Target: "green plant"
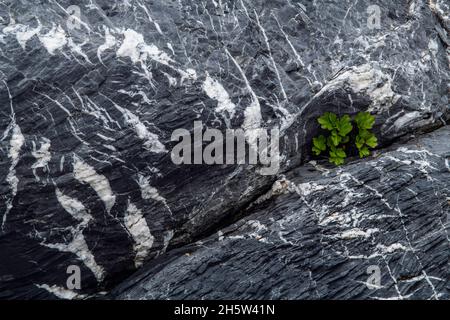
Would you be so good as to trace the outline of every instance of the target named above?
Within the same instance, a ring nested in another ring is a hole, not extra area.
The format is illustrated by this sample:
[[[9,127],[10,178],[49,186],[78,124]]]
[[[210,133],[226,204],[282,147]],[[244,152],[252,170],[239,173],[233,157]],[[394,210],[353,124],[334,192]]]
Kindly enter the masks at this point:
[[[329,151],[329,161],[336,165],[340,165],[344,163],[347,156],[346,150],[350,141],[350,135],[354,127],[352,124],[352,118],[348,115],[344,115],[340,118],[335,114],[330,112],[326,112],[316,120],[321,126],[321,128],[329,132],[328,137],[322,134],[313,138],[313,144],[312,151],[317,157],[328,149]],[[370,155],[369,148],[373,148],[377,146],[377,139],[373,133],[369,131],[374,126],[375,118],[367,112],[359,112],[354,119],[358,131],[355,137],[355,145],[361,158]]]
[[[372,148],[377,147],[378,143],[376,136],[368,130],[372,129],[373,125],[375,121],[375,118],[367,112],[359,112],[355,118],[356,124],[359,130],[358,135],[357,133],[355,144],[359,152],[360,158],[370,155],[369,147]]]

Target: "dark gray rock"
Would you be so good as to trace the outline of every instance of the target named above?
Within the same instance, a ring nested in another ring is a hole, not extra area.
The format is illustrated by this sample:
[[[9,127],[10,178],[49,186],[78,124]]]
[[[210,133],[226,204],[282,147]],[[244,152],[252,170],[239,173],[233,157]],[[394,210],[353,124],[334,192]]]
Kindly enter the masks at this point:
[[[170,158],[172,132],[180,127],[192,130],[194,120],[201,120],[208,128],[282,128],[280,173],[293,169],[308,159],[311,138],[317,131],[316,117],[325,111],[354,114],[359,110],[369,110],[377,116],[376,132],[382,146],[401,136],[439,127],[450,118],[447,93],[449,73],[446,51],[447,20],[444,2],[393,1],[234,1],[98,0],[49,2],[7,0],[0,3],[0,198],[0,298],[29,298],[76,297],[65,289],[68,265],[77,265],[81,267],[82,289],[78,294],[87,295],[108,289],[133,272],[144,262],[164,254],[169,249],[179,247],[205,237],[239,217],[245,207],[268,190],[277,177],[259,175],[257,166],[174,165]],[[368,5],[378,5],[381,9],[380,29],[368,28]],[[68,16],[70,5],[77,5],[82,13],[79,21]]]
[[[247,211],[248,216],[208,238],[159,259],[119,286],[113,293],[113,298],[128,299],[387,299],[448,299],[450,242],[449,237],[450,193],[450,127],[445,127],[410,144],[382,154],[375,159],[348,165],[338,169],[324,169],[310,164],[292,171],[274,184],[272,190],[253,203]],[[380,271],[379,288],[368,288],[370,270]]]

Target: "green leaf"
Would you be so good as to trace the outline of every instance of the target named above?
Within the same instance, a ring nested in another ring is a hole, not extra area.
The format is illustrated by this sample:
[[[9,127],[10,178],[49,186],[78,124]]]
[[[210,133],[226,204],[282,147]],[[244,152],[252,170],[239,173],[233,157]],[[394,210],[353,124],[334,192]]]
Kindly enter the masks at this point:
[[[341,142],[344,143],[344,144],[349,142],[350,141],[350,137],[348,136],[346,136],[342,138]]]
[[[370,129],[372,128],[375,121],[375,117],[373,116],[368,112],[359,112],[355,117],[355,121],[357,125],[360,130],[365,130]]]
[[[321,126],[323,129],[332,130],[337,126],[337,118],[336,114],[328,112],[325,112],[322,116],[318,118],[318,123],[322,125]]]
[[[335,148],[329,151],[330,158],[331,157],[336,158],[337,156],[335,151],[337,150]]]
[[[330,162],[335,164],[336,165],[340,165],[344,163],[345,162],[344,160],[346,156],[346,155],[345,151],[341,148],[332,148],[329,153],[330,156],[329,159]]]
[[[341,137],[338,135],[337,131],[333,130],[331,136],[330,135],[331,139],[331,140],[334,146],[338,146],[341,141]]]
[[[376,136],[372,133],[367,130],[360,130],[359,134],[356,136],[355,145],[360,151],[363,147],[368,146],[372,148],[376,147],[378,144]]]
[[[327,146],[331,148],[335,148],[334,144],[331,138],[331,136],[328,136],[327,139]]]
[[[378,145],[377,140],[377,139],[371,132],[371,136],[367,138],[365,143],[369,146],[369,147],[374,148]]]
[[[328,135],[322,135],[313,139],[313,145],[312,150],[316,155],[320,155],[323,151],[329,150],[329,161],[337,166],[345,163],[345,159],[347,156],[345,148],[350,142],[355,143],[360,157],[362,158],[370,155],[369,148],[373,148],[378,145],[378,141],[375,135],[369,131],[373,126],[375,122],[375,117],[368,112],[360,112],[354,117],[355,124],[352,123],[352,118],[348,115],[344,115],[339,118],[335,113],[327,112],[317,119],[322,128],[329,131]],[[355,127],[355,126],[359,129],[354,141],[350,139],[355,136],[350,136],[350,134]]]
[[[335,157],[330,157],[329,160],[330,162],[335,164],[336,165],[340,165],[344,164],[344,160],[343,158]]]
[[[358,149],[361,149],[363,146],[365,142],[365,140],[359,135],[356,136],[355,144]]]
[[[338,148],[337,150],[336,148],[336,155],[341,158],[345,158],[347,156],[345,152],[342,148]]]
[[[345,115],[339,119],[338,123],[338,127],[339,135],[343,137],[347,136],[351,131],[352,131],[353,127],[351,123],[351,118],[347,115]]]
[[[317,156],[321,154],[321,152],[326,150],[326,140],[325,136],[321,135],[319,137],[315,138],[313,138],[313,146],[312,150]]]
[[[369,131],[364,129],[360,129],[358,134],[361,138],[364,143],[367,139],[369,139],[373,134]]]
[[[366,156],[369,156],[370,154],[370,152],[367,147],[364,147],[359,150],[359,154],[360,158],[362,158]]]

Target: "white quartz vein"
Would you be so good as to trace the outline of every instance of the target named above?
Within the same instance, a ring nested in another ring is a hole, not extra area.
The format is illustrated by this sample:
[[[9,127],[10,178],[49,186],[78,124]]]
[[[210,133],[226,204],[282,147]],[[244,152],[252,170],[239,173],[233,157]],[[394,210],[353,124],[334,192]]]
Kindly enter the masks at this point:
[[[345,83],[349,84],[354,93],[365,93],[371,98],[372,102],[368,109],[370,111],[375,111],[386,106],[386,107],[390,107],[401,97],[392,90],[392,85],[393,81],[391,76],[383,72],[378,64],[364,64],[359,66],[351,68],[341,73],[325,85],[314,97],[317,97],[341,87]]]
[[[6,209],[3,215],[1,228],[3,232],[7,217],[9,212],[13,206],[12,202],[17,193],[18,184],[19,180],[16,175],[16,171],[15,169],[19,161],[19,154],[22,147],[25,141],[25,139],[22,133],[20,128],[13,118],[13,122],[10,124],[12,127],[12,133],[10,141],[10,146],[8,154],[8,158],[12,161],[7,175],[6,180],[8,182],[11,189],[11,195],[6,202]]]
[[[144,146],[152,152],[157,153],[166,153],[168,152],[164,145],[159,141],[159,137],[155,134],[149,131],[145,125],[141,122],[138,116],[137,116],[127,109],[123,108],[110,99],[103,95],[106,98],[113,103],[114,107],[122,113],[126,123],[132,127],[136,133],[138,137],[144,141]]]
[[[121,45],[117,51],[117,56],[122,57],[130,57],[133,63],[136,63],[140,61],[145,61],[149,58],[162,64],[169,66],[173,61],[166,53],[162,51],[153,44],[147,45],[145,42],[143,35],[131,29],[127,29],[123,31],[124,39]]]
[[[25,139],[22,133],[20,128],[16,122],[11,93],[7,84],[5,80],[2,80],[7,90],[9,100],[10,104],[11,116],[11,121],[3,135],[2,139],[0,141],[5,139],[11,130],[10,147],[8,153],[8,158],[11,159],[11,163],[6,179],[11,189],[11,196],[7,199],[6,204],[6,209],[4,213],[2,218],[1,231],[3,232],[9,211],[11,210],[13,206],[12,204],[13,200],[17,193],[18,183],[19,182],[15,169],[19,161],[19,154],[22,147],[25,142]]]
[[[293,52],[295,57],[300,66],[304,67],[305,66],[303,61],[301,58],[301,57],[293,45],[288,36],[283,29],[276,16],[272,12],[272,15],[277,23],[277,24],[279,28],[286,40],[286,41]]]
[[[163,35],[163,33],[161,29],[159,24],[152,18],[148,9],[144,4],[138,2],[138,5],[143,9],[147,16],[150,22],[154,24],[155,28],[159,34]]]
[[[230,119],[234,117],[235,111],[236,106],[231,100],[228,93],[225,89],[221,83],[211,77],[207,74],[202,86],[202,88],[209,97],[217,101],[217,107],[215,108],[215,112],[222,113],[226,111],[228,114]]]
[[[43,289],[53,294],[57,297],[61,299],[71,300],[76,299],[82,299],[86,298],[86,295],[80,294],[66,288],[55,285],[50,286],[47,284],[35,284],[35,286],[41,289]]]
[[[116,40],[115,38],[111,33],[108,27],[103,26],[105,34],[105,42],[97,48],[97,56],[100,62],[103,64],[103,62],[101,56],[103,52],[109,49],[114,47],[116,44]]]
[[[284,100],[288,100],[279,72],[278,68],[272,54],[272,51],[270,45],[269,40],[266,34],[265,30],[260,22],[259,17],[255,9],[254,12],[256,19],[257,24],[263,36],[269,55],[271,61],[279,83],[280,87]]]
[[[152,199],[159,202],[163,203],[170,213],[172,214],[171,210],[167,203],[166,199],[159,194],[158,190],[150,185],[150,183],[149,178],[141,174],[138,174],[138,178],[137,182],[139,186],[141,191],[141,195],[143,199]]]
[[[116,202],[116,197],[113,193],[109,182],[105,176],[97,173],[94,168],[85,162],[79,157],[75,154],[73,158],[74,178],[81,182],[89,184],[95,191],[104,203],[108,214]]]
[[[255,145],[256,136],[252,135],[251,130],[260,128],[262,120],[261,110],[259,100],[257,96],[251,87],[249,82],[244,72],[240,66],[234,58],[225,47],[225,51],[230,58],[231,59],[241,75],[245,83],[247,90],[251,96],[251,102],[249,106],[244,110],[244,121],[242,127],[246,132],[247,138],[249,141],[250,145]]]
[[[47,33],[42,35],[39,35],[39,39],[50,55],[54,55],[56,51],[62,49],[67,43],[67,36],[64,30],[60,25],[57,26],[53,25],[51,30]]]
[[[41,25],[39,24],[36,28],[32,28],[26,25],[20,24],[16,24],[13,19],[10,24],[1,31],[5,34],[15,34],[16,38],[18,42],[24,51],[26,49],[26,45],[27,43],[33,36],[38,35],[41,29]]]
[[[50,150],[51,143],[50,140],[45,137],[42,137],[41,142],[40,148],[36,150],[36,145],[34,141],[32,142],[33,146],[33,148],[32,155],[35,157],[36,161],[32,166],[33,173],[35,177],[38,182],[40,179],[36,173],[36,169],[41,168],[47,168],[48,167],[48,163],[51,159],[51,154],[49,150]]]
[[[73,218],[79,222],[76,227],[69,227],[72,234],[72,240],[68,243],[48,243],[44,242],[43,245],[61,251],[70,252],[76,255],[92,272],[98,281],[102,281],[104,278],[105,272],[103,268],[97,264],[94,256],[90,250],[83,235],[83,231],[88,225],[93,218],[88,211],[80,201],[74,198],[72,198],[64,194],[56,187],[55,193],[58,201],[61,205]]]
[[[125,215],[124,220],[125,226],[128,231],[132,237],[134,241],[134,245],[133,247],[136,255],[135,258],[135,264],[136,268],[140,267],[143,263],[153,245],[154,239],[147,224],[147,222],[140,209],[139,209],[133,204],[129,201]]]

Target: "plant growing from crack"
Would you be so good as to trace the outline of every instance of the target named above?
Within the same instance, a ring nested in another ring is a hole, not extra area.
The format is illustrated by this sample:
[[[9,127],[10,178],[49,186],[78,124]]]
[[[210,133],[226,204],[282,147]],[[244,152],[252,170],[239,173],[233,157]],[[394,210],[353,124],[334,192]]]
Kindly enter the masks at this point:
[[[329,158],[329,162],[338,165],[344,164],[348,151],[351,138],[351,134],[354,128],[353,121],[356,125],[357,131],[354,139],[354,143],[358,151],[360,158],[362,158],[370,155],[369,148],[375,148],[378,144],[376,136],[370,131],[375,121],[375,117],[368,112],[359,112],[353,119],[348,115],[344,115],[340,117],[330,112],[326,112],[316,120],[321,126],[321,128],[328,131],[327,137],[323,134],[313,138],[313,144],[312,151],[317,156],[328,150]]]

